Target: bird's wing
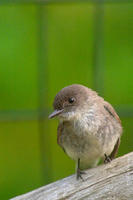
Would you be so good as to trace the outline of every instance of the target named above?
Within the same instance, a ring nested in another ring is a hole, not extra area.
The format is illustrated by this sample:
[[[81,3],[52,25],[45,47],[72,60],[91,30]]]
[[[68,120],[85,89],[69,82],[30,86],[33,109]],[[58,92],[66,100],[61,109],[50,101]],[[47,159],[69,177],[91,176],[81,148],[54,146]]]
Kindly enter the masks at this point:
[[[57,132],[57,141],[58,145],[62,148],[65,153],[66,153],[65,150],[62,145],[61,140],[61,136],[63,131],[64,125],[63,127],[63,123],[61,123],[58,125]]]
[[[61,136],[63,129],[63,124],[61,122],[58,126],[57,131],[57,141],[58,145],[62,146],[61,145]]]
[[[111,107],[111,103],[110,105],[109,103],[105,101],[104,107],[107,112],[114,118],[115,118],[117,122],[121,125],[121,121],[119,117],[112,106]]]

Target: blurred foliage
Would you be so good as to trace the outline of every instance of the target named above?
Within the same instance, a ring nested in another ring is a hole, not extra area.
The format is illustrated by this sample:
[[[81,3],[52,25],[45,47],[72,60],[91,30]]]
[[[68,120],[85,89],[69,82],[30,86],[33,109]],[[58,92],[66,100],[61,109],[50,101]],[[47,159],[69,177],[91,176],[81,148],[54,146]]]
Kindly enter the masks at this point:
[[[105,56],[105,95],[109,101],[110,99],[113,104],[131,104],[132,106],[133,100],[133,76],[132,78],[133,70],[132,66],[133,64],[133,59],[132,55],[133,47],[133,36],[132,38],[133,32],[133,4],[127,4],[122,5],[117,5],[105,6],[105,30],[104,34],[105,42],[105,50],[104,48]]]
[[[43,13],[42,18],[46,24],[43,41],[40,41],[44,45],[43,56],[44,69],[46,72],[44,90],[44,108],[52,109],[52,102],[55,95],[62,87],[74,83],[78,83],[86,85],[94,89],[94,73],[93,69],[94,49],[94,24],[95,6],[90,4],[66,4],[60,5],[56,4],[43,6]],[[75,166],[73,161],[68,158],[56,143],[56,137],[57,121],[48,121],[46,118],[43,123],[44,137],[44,162],[42,162],[42,153],[40,147],[41,137],[39,120],[23,121],[11,121],[13,120],[3,121],[1,117],[0,128],[0,172],[1,176],[0,183],[0,199],[5,200],[17,195],[24,193],[43,185],[74,173]],[[12,113],[15,111],[35,111],[39,108],[38,85],[38,80],[39,56],[41,53],[39,48],[40,30],[39,31],[40,15],[40,6],[30,4],[28,5],[0,6],[0,72],[1,76],[0,81],[0,89],[1,93],[0,104],[0,109],[3,113],[7,111]],[[108,4],[104,5],[104,48],[100,48],[104,53],[104,98],[114,105],[132,105],[133,99],[133,58],[132,54],[133,50],[133,4]],[[132,150],[132,128],[133,118],[124,118],[122,121],[124,129],[124,133],[119,152],[119,156]]]

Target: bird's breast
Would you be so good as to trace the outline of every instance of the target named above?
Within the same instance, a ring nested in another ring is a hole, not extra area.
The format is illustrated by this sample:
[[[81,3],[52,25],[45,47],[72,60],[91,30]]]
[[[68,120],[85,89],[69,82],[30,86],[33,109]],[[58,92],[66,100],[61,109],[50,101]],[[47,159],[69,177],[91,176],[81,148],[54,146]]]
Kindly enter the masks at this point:
[[[76,160],[79,158],[82,160],[86,161],[86,159],[88,163],[89,159],[91,162],[97,158],[98,157],[100,157],[101,151],[101,146],[98,139],[94,133],[94,131],[92,132],[88,129],[86,129],[86,126],[80,123],[77,122],[73,124],[65,123],[64,124],[60,138],[61,145],[62,145],[66,152],[72,159]]]

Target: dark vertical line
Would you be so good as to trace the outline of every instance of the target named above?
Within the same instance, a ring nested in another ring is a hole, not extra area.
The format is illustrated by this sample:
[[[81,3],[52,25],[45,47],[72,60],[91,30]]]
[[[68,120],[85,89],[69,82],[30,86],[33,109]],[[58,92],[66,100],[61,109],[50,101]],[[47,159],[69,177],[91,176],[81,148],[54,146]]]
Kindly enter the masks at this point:
[[[47,66],[48,62],[47,38],[47,8],[42,5],[38,5],[38,14],[37,12],[38,18],[38,114],[39,112],[38,119],[39,136],[40,142],[40,156],[41,168],[43,179],[43,184],[46,183],[46,184],[50,182],[51,180],[51,174],[52,174],[50,170],[51,169],[50,156],[50,149],[49,142],[47,137],[48,133],[46,133],[47,128],[48,130],[48,124],[45,129],[46,121],[45,117],[46,113],[45,113],[47,109],[46,108],[47,95],[48,75]]]
[[[104,93],[104,57],[103,52],[104,34],[103,36],[104,28],[104,5],[102,0],[100,1],[102,2],[96,2],[98,3],[94,4],[94,42],[93,59],[93,69],[94,75],[93,73],[94,79],[94,89],[98,91],[100,95],[103,95]]]

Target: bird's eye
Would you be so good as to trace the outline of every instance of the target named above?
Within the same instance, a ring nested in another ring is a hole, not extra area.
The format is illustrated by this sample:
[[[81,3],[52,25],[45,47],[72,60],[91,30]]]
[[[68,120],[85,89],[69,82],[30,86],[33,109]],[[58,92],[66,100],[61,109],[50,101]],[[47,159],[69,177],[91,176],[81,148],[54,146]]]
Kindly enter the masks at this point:
[[[72,97],[68,99],[69,103],[71,103],[72,104],[75,100],[76,99]]]

